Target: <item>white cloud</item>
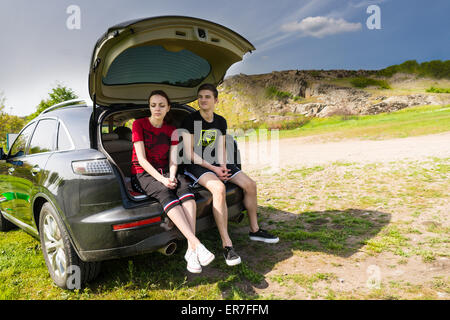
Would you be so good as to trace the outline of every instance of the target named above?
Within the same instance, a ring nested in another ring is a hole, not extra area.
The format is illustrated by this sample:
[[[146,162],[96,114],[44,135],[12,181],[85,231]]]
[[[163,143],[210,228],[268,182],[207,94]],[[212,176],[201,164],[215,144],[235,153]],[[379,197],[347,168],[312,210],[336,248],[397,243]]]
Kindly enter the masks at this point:
[[[354,23],[348,22],[342,18],[338,19],[331,18],[329,17],[317,16],[315,17],[309,17],[305,18],[299,22],[295,21],[282,25],[282,30],[286,32],[300,32],[301,35],[306,36],[310,36],[318,38],[322,38],[326,36],[342,33],[349,32],[354,32],[360,30],[362,27],[361,23]]]
[[[389,1],[387,0],[364,0],[356,3],[350,2],[349,6],[356,8],[367,7],[371,5],[378,4],[379,4]]]

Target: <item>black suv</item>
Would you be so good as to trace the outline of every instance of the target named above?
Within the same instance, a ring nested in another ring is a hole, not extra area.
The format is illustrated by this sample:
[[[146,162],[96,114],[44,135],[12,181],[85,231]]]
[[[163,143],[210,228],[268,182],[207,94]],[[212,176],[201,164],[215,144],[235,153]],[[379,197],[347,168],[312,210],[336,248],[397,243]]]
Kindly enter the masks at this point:
[[[96,42],[90,66],[89,90],[93,105],[80,100],[66,102],[49,108],[22,129],[8,153],[0,155],[0,232],[17,226],[34,236],[40,238],[43,254],[51,277],[60,288],[69,288],[68,280],[74,270],[78,270],[81,284],[94,279],[100,271],[100,261],[151,252],[157,250],[170,255],[176,248],[176,239],[183,239],[182,234],[175,228],[167,231],[165,227],[166,216],[158,202],[132,188],[130,168],[132,148],[130,124],[136,119],[149,116],[148,95],[152,90],[161,89],[167,92],[173,103],[170,114],[170,123],[178,127],[185,116],[195,110],[185,104],[196,99],[197,88],[204,83],[220,84],[229,67],[255,48],[238,34],[220,25],[200,19],[175,16],[166,16],[126,22],[112,27]],[[197,232],[215,226],[212,210],[212,197],[207,190],[197,186],[194,190],[197,204]],[[227,202],[230,220],[242,218],[243,191],[234,184],[227,184]],[[228,154],[228,159],[241,163],[236,142],[228,135],[227,146],[234,146]]]

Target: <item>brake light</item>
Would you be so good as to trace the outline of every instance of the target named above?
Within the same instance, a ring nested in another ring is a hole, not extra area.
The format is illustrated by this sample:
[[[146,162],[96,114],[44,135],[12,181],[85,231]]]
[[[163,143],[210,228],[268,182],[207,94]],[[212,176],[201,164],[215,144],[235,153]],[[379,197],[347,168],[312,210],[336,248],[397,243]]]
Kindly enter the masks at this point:
[[[147,219],[124,224],[114,225],[113,226],[113,230],[116,231],[132,228],[146,225],[156,223],[161,221],[161,217],[157,217],[155,218]]]
[[[72,162],[72,166],[74,173],[82,175],[104,175],[113,174],[112,169],[107,159],[99,159],[95,160],[76,161]]]

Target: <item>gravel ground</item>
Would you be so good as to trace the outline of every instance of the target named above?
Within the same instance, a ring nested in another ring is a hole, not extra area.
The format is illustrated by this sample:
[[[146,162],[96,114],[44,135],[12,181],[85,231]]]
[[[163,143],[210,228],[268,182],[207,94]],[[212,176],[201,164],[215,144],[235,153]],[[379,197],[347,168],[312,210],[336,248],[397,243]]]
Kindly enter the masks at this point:
[[[337,142],[314,143],[314,137],[280,139],[277,144],[272,142],[260,143],[246,142],[239,145],[244,170],[256,170],[271,167],[276,168],[277,162],[282,169],[288,166],[309,166],[337,162],[359,162],[363,163],[376,162],[389,162],[399,160],[421,160],[431,157],[445,158],[450,156],[450,132],[445,133],[405,138],[390,139],[381,141],[361,140],[345,140]],[[263,150],[264,146],[268,151]]]

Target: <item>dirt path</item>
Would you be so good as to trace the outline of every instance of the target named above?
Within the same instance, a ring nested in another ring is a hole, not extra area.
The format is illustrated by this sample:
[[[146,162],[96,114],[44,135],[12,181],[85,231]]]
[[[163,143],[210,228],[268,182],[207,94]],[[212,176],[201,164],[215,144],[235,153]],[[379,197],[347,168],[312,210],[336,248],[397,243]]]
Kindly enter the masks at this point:
[[[267,297],[292,299],[450,299],[449,212],[449,180],[450,132],[440,134],[378,141],[346,140],[338,142],[313,142],[316,137],[285,139],[279,141],[279,145],[264,152],[261,146],[255,143],[239,144],[243,161],[243,168],[256,180],[258,187],[258,212],[263,220],[262,226],[279,234],[281,241],[274,247],[244,243],[236,245],[252,270],[256,270],[264,275],[263,284],[242,286],[243,291]],[[275,156],[280,168],[290,170],[268,175]],[[243,224],[235,233],[244,238],[248,228]],[[344,254],[332,249],[340,244],[348,251]],[[272,257],[269,262],[261,259],[267,253]],[[319,236],[329,233],[330,242]]]
[[[315,143],[313,138],[315,137],[280,139],[278,145],[271,146],[270,142],[265,144],[269,152],[264,152],[261,144],[247,142],[239,144],[244,169],[255,170],[266,167],[278,162],[281,168],[288,166],[308,166],[336,162],[387,162],[399,160],[420,160],[429,157],[439,157],[441,158],[450,157],[450,132],[445,133],[414,137],[392,139],[379,141],[363,140],[345,140],[337,142]]]

